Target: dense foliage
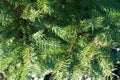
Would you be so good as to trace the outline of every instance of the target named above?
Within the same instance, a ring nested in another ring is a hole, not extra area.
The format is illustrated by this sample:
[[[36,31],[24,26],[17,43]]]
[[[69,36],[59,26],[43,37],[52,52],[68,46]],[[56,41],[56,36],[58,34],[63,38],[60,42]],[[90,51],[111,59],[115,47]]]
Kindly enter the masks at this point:
[[[53,76],[53,80],[63,80],[63,78],[72,78],[72,80],[78,80],[78,76],[86,77],[87,76],[92,77],[96,80],[101,77],[110,76],[115,75],[111,71],[115,69],[114,66],[115,61],[119,59],[119,58],[116,54],[112,54],[111,51],[114,47],[120,45],[120,0],[1,0],[0,3],[0,69],[1,79],[5,78],[8,80],[31,80],[31,75],[36,75],[37,77],[41,77],[45,75],[47,70],[52,71]]]

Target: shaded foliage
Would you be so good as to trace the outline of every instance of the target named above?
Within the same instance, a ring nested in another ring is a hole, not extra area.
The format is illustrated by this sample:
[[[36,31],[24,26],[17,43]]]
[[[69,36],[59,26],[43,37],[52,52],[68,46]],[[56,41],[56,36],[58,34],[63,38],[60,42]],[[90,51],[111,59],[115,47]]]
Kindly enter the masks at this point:
[[[97,80],[101,77],[105,79],[105,76],[113,76],[112,70],[116,69],[114,65],[119,58],[117,53],[112,53],[110,49],[117,49],[113,46],[118,46],[120,43],[120,1],[118,0],[1,0],[0,5],[0,75],[8,80],[30,80],[33,74],[39,77],[45,76],[46,70],[50,70],[54,73],[53,80],[62,80],[70,77],[74,80],[78,80],[78,76],[83,76],[92,77]]]

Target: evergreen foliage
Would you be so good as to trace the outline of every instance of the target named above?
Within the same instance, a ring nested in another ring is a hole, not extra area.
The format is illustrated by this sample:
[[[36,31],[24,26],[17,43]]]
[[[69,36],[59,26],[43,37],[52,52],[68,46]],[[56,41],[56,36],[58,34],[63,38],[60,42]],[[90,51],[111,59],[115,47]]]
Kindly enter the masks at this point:
[[[112,49],[116,46],[120,45],[120,0],[1,0],[0,3],[0,72],[1,76],[0,79],[4,80],[5,78],[8,80],[31,80],[31,77],[34,73],[38,78],[44,76],[46,71],[48,70],[52,71],[53,76],[53,80],[63,80],[63,78],[72,78],[72,80],[78,80],[78,76],[86,76],[95,78],[95,80],[99,79],[101,77],[105,78],[107,76],[113,76],[112,70],[115,70],[114,63],[120,58],[116,54],[111,53],[111,49]]]

